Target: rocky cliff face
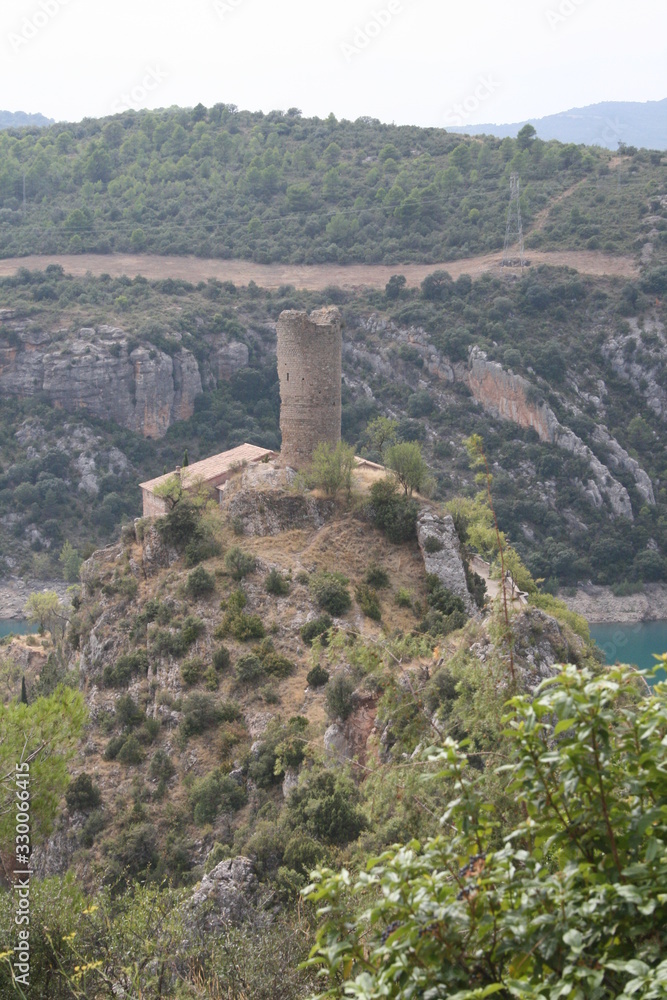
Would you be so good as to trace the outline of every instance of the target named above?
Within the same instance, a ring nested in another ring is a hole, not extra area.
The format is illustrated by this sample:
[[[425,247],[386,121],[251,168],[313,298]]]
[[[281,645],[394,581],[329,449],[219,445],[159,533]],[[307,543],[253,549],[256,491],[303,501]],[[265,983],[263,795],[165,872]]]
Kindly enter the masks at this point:
[[[531,384],[524,378],[504,369],[499,363],[488,361],[485,353],[476,347],[470,353],[468,383],[473,396],[485,410],[498,418],[511,421],[524,428],[534,428],[541,441],[553,444],[585,460],[589,465],[591,476],[582,486],[590,502],[599,507],[606,499],[614,516],[634,519],[628,490],[612,475],[611,469],[629,472],[633,477],[639,493],[647,504],[654,505],[655,499],[652,484],[648,475],[608,432],[603,426],[597,425],[594,434],[594,441],[605,449],[609,465],[604,465],[584,442],[571,430],[560,423],[551,409],[546,404],[534,400]]]
[[[54,406],[70,411],[84,410],[99,418],[111,420],[147,437],[161,438],[174,421],[189,418],[194,411],[194,399],[203,389],[197,361],[189,351],[180,348],[171,356],[149,344],[134,347],[123,330],[104,326],[96,329],[84,328],[74,335],[53,335],[19,327],[13,332],[12,343],[0,341],[0,391],[23,398],[40,394],[46,396]]]

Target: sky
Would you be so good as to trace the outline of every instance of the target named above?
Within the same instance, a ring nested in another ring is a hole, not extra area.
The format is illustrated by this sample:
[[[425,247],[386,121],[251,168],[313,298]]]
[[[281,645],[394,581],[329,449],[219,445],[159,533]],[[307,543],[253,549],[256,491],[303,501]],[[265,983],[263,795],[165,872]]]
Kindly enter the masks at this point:
[[[655,0],[475,0],[457,4],[444,0],[193,0],[112,0],[2,0],[0,7],[0,109],[40,112],[59,121],[106,116],[128,109],[231,103],[248,110],[300,109],[304,115],[353,119],[367,115],[389,123],[437,126],[520,121],[606,100],[654,101],[667,97],[667,3]]]

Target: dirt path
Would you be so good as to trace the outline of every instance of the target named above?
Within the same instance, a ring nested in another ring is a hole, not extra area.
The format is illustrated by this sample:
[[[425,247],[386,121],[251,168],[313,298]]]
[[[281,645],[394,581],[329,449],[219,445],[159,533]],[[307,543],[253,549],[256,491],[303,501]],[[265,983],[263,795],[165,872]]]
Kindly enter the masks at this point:
[[[501,252],[440,264],[368,265],[359,264],[343,265],[332,264],[310,265],[272,264],[264,265],[242,260],[206,259],[188,256],[126,255],[122,254],[102,255],[38,255],[0,260],[0,276],[12,275],[21,267],[40,271],[52,264],[61,264],[69,275],[82,276],[89,272],[96,276],[106,273],[113,277],[142,275],[148,279],[180,278],[194,283],[211,278],[230,280],[239,285],[247,285],[251,280],[261,287],[271,289],[288,284],[308,290],[321,290],[330,285],[351,289],[361,287],[383,288],[393,274],[404,274],[409,286],[418,286],[425,277],[437,270],[447,270],[454,279],[463,274],[478,276],[487,271],[500,270]],[[612,256],[598,251],[530,251],[527,255],[533,267],[542,263],[568,266],[585,274],[633,277],[639,272],[632,258]]]
[[[544,227],[551,211],[554,206],[571,196],[578,188],[587,182],[588,178],[585,178],[577,182],[550,201],[546,207],[536,214],[532,225],[527,229],[527,234],[537,231],[541,231]]]

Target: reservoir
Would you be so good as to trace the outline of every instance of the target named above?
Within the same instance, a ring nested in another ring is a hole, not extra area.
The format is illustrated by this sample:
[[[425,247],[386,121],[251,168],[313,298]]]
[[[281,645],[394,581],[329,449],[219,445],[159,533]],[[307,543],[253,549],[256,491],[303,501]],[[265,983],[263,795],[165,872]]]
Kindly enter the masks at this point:
[[[15,619],[0,619],[0,638],[12,633],[21,635],[33,633],[37,633],[37,626],[25,620]]]
[[[617,662],[634,664],[643,670],[655,666],[656,662],[652,654],[659,654],[667,652],[667,621],[656,621],[654,622],[610,623],[594,624],[590,626],[591,635],[602,650],[607,664],[613,664]]]

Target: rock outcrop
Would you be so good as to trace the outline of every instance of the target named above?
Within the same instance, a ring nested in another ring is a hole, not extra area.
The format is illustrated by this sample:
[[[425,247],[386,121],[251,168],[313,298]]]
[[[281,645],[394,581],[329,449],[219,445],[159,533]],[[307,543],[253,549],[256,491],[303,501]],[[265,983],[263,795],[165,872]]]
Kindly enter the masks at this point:
[[[627,490],[612,474],[609,467],[604,465],[587,445],[571,430],[560,423],[554,413],[546,403],[533,400],[534,387],[524,378],[504,369],[499,363],[488,361],[485,352],[476,347],[470,353],[468,383],[473,396],[485,410],[498,418],[511,421],[524,428],[534,428],[541,441],[550,443],[586,461],[590,467],[591,477],[582,487],[586,496],[594,506],[601,506],[606,498],[614,516],[633,520],[632,504]],[[617,470],[627,471],[633,476],[639,492],[646,503],[653,505],[655,501],[652,484],[647,474],[639,465],[604,428],[598,425],[594,433],[594,440],[604,448],[609,457],[609,466]]]
[[[259,900],[259,884],[252,861],[248,857],[238,856],[221,862],[204,877],[182,908],[184,923],[189,930],[200,933],[223,932],[227,926],[241,924],[252,917],[256,917]]]
[[[85,410],[95,417],[115,422],[146,437],[161,438],[173,422],[189,418],[194,413],[194,400],[203,390],[197,359],[188,351],[180,347],[170,355],[148,343],[137,347],[120,329],[103,326],[97,329],[83,328],[74,336],[36,332],[18,326],[11,343],[0,341],[0,392],[24,398],[42,394],[56,407],[69,411]]]
[[[477,614],[477,608],[468,590],[465,569],[459,541],[452,516],[441,517],[429,510],[425,510],[420,513],[417,522],[418,543],[424,560],[426,572],[437,576],[445,588],[461,598],[468,614],[473,615]]]

